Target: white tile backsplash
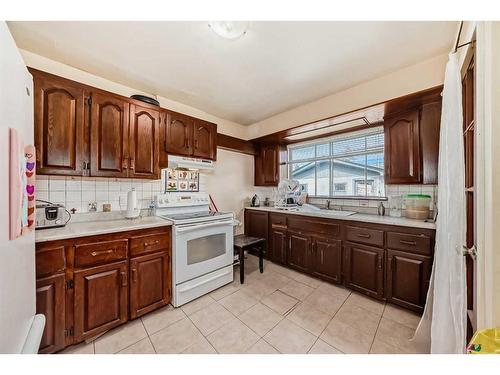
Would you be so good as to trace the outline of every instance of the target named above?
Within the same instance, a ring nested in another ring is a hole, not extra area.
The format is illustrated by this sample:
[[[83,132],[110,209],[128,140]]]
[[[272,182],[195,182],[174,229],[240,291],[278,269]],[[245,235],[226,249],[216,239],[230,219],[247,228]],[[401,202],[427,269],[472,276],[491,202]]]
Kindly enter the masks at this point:
[[[47,176],[39,175],[37,178],[37,199],[49,200],[54,203],[63,204],[68,210],[75,209],[77,213],[81,213],[88,212],[88,204],[92,202],[97,202],[97,207],[98,211],[102,211],[103,204],[110,203],[113,211],[122,210],[126,210],[126,199],[127,193],[132,187],[136,189],[139,204],[141,208],[148,208],[155,195],[161,192],[161,181],[152,180],[105,178],[72,177],[56,176]]]

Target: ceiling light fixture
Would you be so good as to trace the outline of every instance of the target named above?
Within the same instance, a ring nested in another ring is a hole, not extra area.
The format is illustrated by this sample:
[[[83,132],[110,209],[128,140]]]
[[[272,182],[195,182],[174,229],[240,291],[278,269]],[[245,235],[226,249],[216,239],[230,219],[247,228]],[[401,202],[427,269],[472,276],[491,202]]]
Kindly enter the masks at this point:
[[[235,40],[245,35],[248,30],[249,25],[249,21],[209,21],[208,25],[216,34],[223,38],[230,40]]]

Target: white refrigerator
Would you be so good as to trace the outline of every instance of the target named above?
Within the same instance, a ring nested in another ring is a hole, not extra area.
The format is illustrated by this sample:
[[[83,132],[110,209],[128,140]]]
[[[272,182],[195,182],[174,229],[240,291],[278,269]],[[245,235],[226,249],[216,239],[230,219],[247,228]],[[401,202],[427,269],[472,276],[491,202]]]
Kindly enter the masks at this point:
[[[0,353],[37,353],[45,321],[43,315],[35,315],[36,308],[35,295],[35,237],[33,231],[14,240],[9,240],[9,128],[15,128],[25,144],[33,144],[34,133],[33,118],[33,83],[32,78],[28,71],[5,22],[0,20]]]

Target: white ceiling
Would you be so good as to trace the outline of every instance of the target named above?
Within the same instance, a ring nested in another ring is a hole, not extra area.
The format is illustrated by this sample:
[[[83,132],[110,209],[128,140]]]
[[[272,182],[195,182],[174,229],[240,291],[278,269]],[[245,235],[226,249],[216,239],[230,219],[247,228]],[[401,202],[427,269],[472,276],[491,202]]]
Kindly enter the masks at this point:
[[[251,124],[297,106],[446,52],[451,49],[457,29],[457,22],[427,22],[252,22],[246,35],[235,41],[225,40],[213,33],[206,22],[9,22],[9,27],[19,47],[125,85],[187,104],[217,116],[245,125]]]

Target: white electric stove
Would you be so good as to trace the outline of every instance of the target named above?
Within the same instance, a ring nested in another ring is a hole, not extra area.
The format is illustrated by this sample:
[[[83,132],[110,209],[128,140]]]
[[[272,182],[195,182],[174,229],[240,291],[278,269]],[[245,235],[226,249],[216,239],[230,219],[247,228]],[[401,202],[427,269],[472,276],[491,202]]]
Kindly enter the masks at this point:
[[[158,194],[155,199],[155,215],[164,218],[173,222],[173,230],[172,267],[173,283],[172,304],[177,307],[233,281],[233,230],[234,220],[232,212],[209,212],[209,197],[207,193],[195,192]]]

